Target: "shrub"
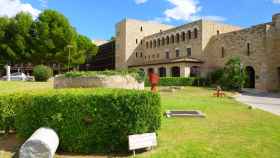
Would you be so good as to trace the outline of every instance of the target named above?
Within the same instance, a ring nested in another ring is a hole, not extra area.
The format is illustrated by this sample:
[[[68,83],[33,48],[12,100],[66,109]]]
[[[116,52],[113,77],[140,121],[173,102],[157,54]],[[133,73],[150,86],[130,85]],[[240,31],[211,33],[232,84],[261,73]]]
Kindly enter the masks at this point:
[[[242,69],[241,62],[239,58],[232,58],[227,62],[225,67],[224,69],[224,73],[222,78],[221,81],[222,88],[228,90],[242,90],[240,89],[244,86],[246,79],[246,74],[244,70]]]
[[[205,86],[209,85],[209,84],[208,80],[203,78],[187,77],[161,77],[159,82],[159,86]],[[145,86],[151,86],[147,78],[145,81]]]
[[[2,130],[6,132],[6,134],[9,130],[14,129],[15,129],[14,125],[15,119],[15,109],[16,103],[19,98],[19,96],[12,94],[10,94],[9,97],[6,95],[1,95],[0,98],[0,131]]]
[[[123,76],[127,75],[131,75],[133,77],[139,82],[143,82],[145,79],[145,72],[142,71],[138,69],[125,69],[121,70],[114,70],[96,71],[78,71],[68,72],[64,74],[64,76],[69,78],[72,77],[94,77],[98,75],[104,75],[108,76],[119,75]]]
[[[35,81],[47,81],[53,74],[53,72],[51,68],[43,65],[37,65],[39,66],[35,66],[33,69],[33,74],[35,78]]]
[[[220,84],[221,80],[223,77],[224,73],[224,69],[218,69],[214,71],[209,74],[211,83],[214,84]]]
[[[60,140],[60,147],[63,151],[84,153],[99,152],[119,152],[128,150],[128,135],[139,133],[154,132],[160,127],[161,119],[161,112],[160,99],[159,95],[146,91],[102,89],[72,89],[70,90],[53,90],[45,92],[35,93],[30,93],[22,95],[12,95],[11,98],[16,97],[17,102],[14,102],[16,107],[16,119],[15,124],[17,132],[22,138],[28,138],[34,131],[40,127],[48,127],[52,128],[58,133]]]

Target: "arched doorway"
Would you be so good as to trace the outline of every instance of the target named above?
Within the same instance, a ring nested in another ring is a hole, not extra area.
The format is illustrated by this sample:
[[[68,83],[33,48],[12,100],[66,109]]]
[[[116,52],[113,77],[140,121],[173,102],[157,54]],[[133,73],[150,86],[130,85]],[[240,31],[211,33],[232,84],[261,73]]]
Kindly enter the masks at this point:
[[[175,66],[177,67],[172,67],[171,70],[172,77],[180,77],[180,67]]]
[[[149,68],[148,70],[148,74],[153,73],[154,73],[154,69],[153,68]]]
[[[199,77],[200,75],[200,67],[198,66],[192,66],[190,72],[190,77]]]
[[[159,71],[159,76],[162,77],[166,77],[166,68],[162,67],[160,67],[158,71]]]
[[[245,86],[243,87],[248,88],[255,88],[255,71],[253,67],[249,66],[248,65],[245,69],[245,71],[247,75],[246,81],[245,84]]]

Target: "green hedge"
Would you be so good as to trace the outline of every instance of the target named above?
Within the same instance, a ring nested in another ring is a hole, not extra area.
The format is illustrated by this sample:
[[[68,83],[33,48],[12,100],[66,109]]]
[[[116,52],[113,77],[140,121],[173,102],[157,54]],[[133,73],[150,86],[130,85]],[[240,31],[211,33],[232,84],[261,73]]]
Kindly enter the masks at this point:
[[[208,86],[209,84],[208,80],[204,78],[189,77],[161,77],[159,82],[159,86]],[[150,86],[149,80],[147,78],[145,81],[145,86]]]
[[[18,135],[23,138],[27,138],[37,129],[41,127],[49,127],[55,129],[59,136],[60,140],[60,147],[63,151],[84,153],[101,152],[119,152],[128,150],[128,135],[138,133],[155,132],[160,128],[161,118],[161,113],[160,98],[158,94],[154,94],[146,91],[127,90],[97,89],[93,90],[87,89],[80,90],[76,89],[68,90],[53,90],[45,92],[10,95],[5,96],[6,99],[0,98],[1,102],[1,106],[8,106],[17,107],[11,109],[16,109],[15,115],[15,125]]]

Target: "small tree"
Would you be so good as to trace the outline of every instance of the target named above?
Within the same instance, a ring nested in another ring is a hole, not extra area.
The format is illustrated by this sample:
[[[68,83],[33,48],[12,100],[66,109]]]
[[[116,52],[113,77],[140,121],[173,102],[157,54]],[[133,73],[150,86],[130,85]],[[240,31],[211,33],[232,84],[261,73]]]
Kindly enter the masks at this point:
[[[48,79],[53,75],[53,72],[51,68],[43,65],[37,65],[39,66],[35,66],[33,69],[33,74],[35,78],[35,81],[41,81],[45,82],[49,80]]]
[[[233,90],[241,90],[241,87],[242,89],[244,85],[246,80],[246,74],[242,67],[241,62],[239,58],[232,58],[227,62],[225,67],[224,70],[223,76],[221,80],[221,84],[224,89]]]

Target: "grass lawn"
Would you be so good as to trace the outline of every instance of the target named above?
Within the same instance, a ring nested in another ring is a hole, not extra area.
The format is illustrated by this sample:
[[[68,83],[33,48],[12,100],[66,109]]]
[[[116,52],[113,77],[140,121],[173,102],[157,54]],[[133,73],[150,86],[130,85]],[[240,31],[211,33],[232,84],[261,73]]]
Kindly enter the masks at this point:
[[[161,92],[163,111],[177,109],[200,110],[207,114],[207,118],[163,118],[161,130],[159,132],[159,137],[158,147],[151,151],[137,154],[137,157],[169,158],[258,158],[280,158],[280,117],[271,114],[260,110],[250,110],[245,106],[228,97],[224,98],[218,98],[212,97],[213,90],[205,88],[186,87],[182,90],[174,92]],[[41,90],[53,87],[51,83],[46,83],[0,82],[0,93],[7,93],[26,90]],[[2,146],[6,138],[0,136],[0,157],[9,158],[13,153],[4,150]],[[96,156],[70,156],[58,155],[57,158],[92,158]]]

